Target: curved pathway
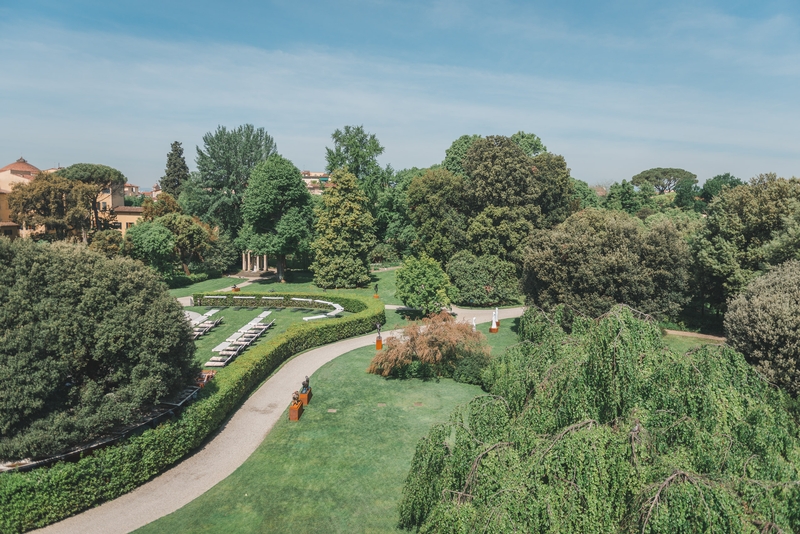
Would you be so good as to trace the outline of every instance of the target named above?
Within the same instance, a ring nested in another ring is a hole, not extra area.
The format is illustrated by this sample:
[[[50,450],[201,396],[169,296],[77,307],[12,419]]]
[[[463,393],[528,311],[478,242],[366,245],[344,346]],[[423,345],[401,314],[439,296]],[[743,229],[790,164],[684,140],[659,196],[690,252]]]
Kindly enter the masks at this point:
[[[287,362],[247,399],[206,444],[172,468],[131,492],[97,507],[37,531],[43,533],[107,534],[128,533],[180,508],[201,495],[231,474],[254,452],[286,409],[293,391],[298,389],[305,376],[309,376],[326,363],[337,357],[355,349],[372,345],[375,341],[375,333],[337,342],[302,353]],[[460,320],[471,323],[473,316],[477,323],[491,322],[492,310],[454,309]],[[500,320],[518,317],[523,313],[524,307],[499,309]],[[384,338],[396,335],[401,331],[395,330],[383,334]]]

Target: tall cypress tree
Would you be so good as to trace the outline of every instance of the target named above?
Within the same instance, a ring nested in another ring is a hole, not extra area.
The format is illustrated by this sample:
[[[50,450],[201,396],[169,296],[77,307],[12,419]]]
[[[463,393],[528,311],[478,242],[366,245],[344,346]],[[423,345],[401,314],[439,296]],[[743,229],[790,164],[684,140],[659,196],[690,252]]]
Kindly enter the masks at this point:
[[[184,184],[189,177],[189,170],[183,155],[183,149],[180,142],[176,141],[171,144],[171,149],[167,156],[167,162],[165,174],[160,180],[159,184],[163,192],[169,193],[176,199],[181,191]]]
[[[374,228],[375,224],[374,219],[367,208],[367,197],[358,186],[355,176],[344,168],[333,172],[330,177],[334,187],[324,192],[321,207],[317,208],[316,239],[311,246],[316,258],[310,269],[314,272],[314,283],[321,288],[345,288],[362,287],[370,282],[368,253],[375,244]]]

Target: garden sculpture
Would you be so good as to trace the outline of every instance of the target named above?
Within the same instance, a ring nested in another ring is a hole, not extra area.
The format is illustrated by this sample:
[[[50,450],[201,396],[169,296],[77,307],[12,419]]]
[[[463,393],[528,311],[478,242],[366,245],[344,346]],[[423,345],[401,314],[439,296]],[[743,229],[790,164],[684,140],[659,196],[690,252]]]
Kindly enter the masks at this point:
[[[301,393],[305,393],[308,392],[309,388],[309,378],[307,375],[302,383]]]

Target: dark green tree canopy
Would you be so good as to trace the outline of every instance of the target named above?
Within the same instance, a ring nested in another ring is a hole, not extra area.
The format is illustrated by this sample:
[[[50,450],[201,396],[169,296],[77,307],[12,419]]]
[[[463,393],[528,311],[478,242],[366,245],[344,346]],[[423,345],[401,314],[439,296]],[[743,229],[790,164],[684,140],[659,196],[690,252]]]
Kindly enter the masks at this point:
[[[750,184],[731,188],[723,188],[708,207],[704,227],[693,241],[693,248],[697,263],[698,284],[706,301],[719,310],[724,310],[726,301],[737,294],[775,258],[779,260],[786,257],[775,252],[780,249],[778,244],[784,239],[791,239],[796,220],[800,220],[800,180],[779,178],[774,174],[764,174],[752,179]]]
[[[521,294],[519,282],[514,264],[503,260],[496,256],[489,255],[477,256],[468,251],[460,251],[451,258],[447,265],[447,273],[453,286],[452,299],[454,303],[467,306],[493,306],[510,304],[517,301]]]
[[[563,222],[572,212],[576,211],[572,200],[575,194],[574,183],[570,175],[570,171],[563,156],[552,154],[548,152],[544,152],[532,158],[533,168],[533,178],[537,192],[536,204],[542,212],[541,226],[547,228]]]
[[[259,254],[274,254],[278,256],[278,278],[283,280],[286,254],[304,253],[309,251],[313,219],[311,197],[299,171],[290,161],[278,155],[273,156],[256,166],[252,173],[247,191],[245,192],[242,210],[244,225],[239,241],[241,248],[252,250]]]
[[[550,231],[539,231],[534,235],[532,245],[525,259],[524,291],[534,303],[546,309],[558,304],[566,304],[590,316],[598,316],[617,304],[627,304],[643,311],[663,317],[675,317],[687,302],[690,258],[688,246],[669,219],[665,219],[648,228],[639,220],[621,212],[587,209],[573,215],[563,223]]]
[[[178,260],[175,254],[176,250],[176,236],[166,227],[156,222],[141,221],[127,230],[124,245],[125,254],[149,266],[162,275],[168,276],[172,274]]]
[[[315,225],[316,237],[312,245],[315,258],[311,268],[314,274],[314,283],[321,288],[345,288],[362,287],[370,283],[369,266],[369,253],[375,245],[374,220],[367,207],[368,198],[359,187],[355,176],[346,170],[340,169],[332,173],[331,178],[334,186],[323,193],[321,206],[316,209],[317,220]]]
[[[180,142],[176,141],[171,144],[171,149],[167,156],[167,161],[165,175],[161,178],[159,183],[162,191],[171,195],[176,198],[179,196],[184,184],[189,178],[189,169],[184,157],[184,151]]]
[[[185,184],[180,201],[190,214],[198,216],[205,222],[219,227],[222,231],[235,237],[238,233],[242,223],[241,211],[242,199],[252,171],[259,162],[264,161],[277,152],[274,140],[263,128],[256,128],[250,123],[231,130],[220,125],[215,132],[210,132],[203,136],[204,148],[197,147],[197,161],[198,173],[192,175],[189,181]]]
[[[800,332],[797,326],[800,319],[800,262],[793,260],[776,267],[751,282],[744,291],[731,300],[724,321],[725,331],[728,343],[742,354],[770,383],[778,385],[791,395],[797,397],[800,393]]]
[[[547,149],[538,136],[532,133],[527,133],[523,131],[519,131],[510,137],[511,141],[517,144],[522,149],[524,153],[530,157],[533,157],[543,152],[547,152]]]
[[[713,177],[705,182],[702,187],[701,196],[706,203],[710,203],[714,197],[718,196],[724,187],[731,188],[746,184],[743,181],[729,173],[725,173]]]
[[[471,214],[478,214],[489,206],[521,207],[525,209],[532,208],[539,193],[533,171],[534,163],[515,142],[504,136],[489,136],[475,141],[465,155],[462,165],[469,179],[467,183],[467,192]]]
[[[396,296],[408,307],[418,309],[425,315],[440,313],[443,307],[449,307],[452,288],[448,277],[436,260],[424,254],[417,258],[411,256],[407,258],[397,273],[396,284]]]
[[[697,176],[683,169],[673,168],[653,168],[642,172],[632,177],[631,182],[636,186],[640,186],[647,182],[654,187],[659,194],[663,194],[674,189],[678,182],[686,179],[693,180],[693,183],[697,183]]]
[[[171,297],[157,275],[138,262],[122,257],[110,259],[83,246],[58,243],[51,245],[22,240],[0,239],[0,345],[0,459],[8,460],[56,453],[77,443],[97,437],[116,425],[127,424],[139,418],[143,411],[185,387],[195,372],[193,361],[194,347],[191,332],[180,305]]]
[[[482,137],[479,135],[463,135],[454,141],[451,145],[445,152],[445,158],[441,165],[455,175],[465,176],[466,172],[462,165],[464,158],[469,149],[475,141]]]
[[[463,250],[467,245],[466,231],[467,219],[464,213],[466,209],[466,194],[463,176],[452,173],[445,168],[429,169],[424,175],[413,178],[408,188],[408,197],[409,214],[419,237],[419,249],[443,264],[459,250]]]

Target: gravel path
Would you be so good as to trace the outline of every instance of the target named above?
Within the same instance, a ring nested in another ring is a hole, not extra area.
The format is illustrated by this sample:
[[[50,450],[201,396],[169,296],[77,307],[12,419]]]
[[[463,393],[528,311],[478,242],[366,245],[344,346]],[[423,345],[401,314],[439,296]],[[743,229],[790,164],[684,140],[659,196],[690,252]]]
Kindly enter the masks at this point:
[[[244,403],[204,446],[178,464],[147,483],[127,494],[70,518],[36,531],[51,534],[105,534],[128,533],[180,508],[201,495],[228,476],[246,460],[261,443],[288,406],[292,393],[299,388],[305,376],[310,376],[324,364],[341,355],[361,347],[369,346],[375,342],[375,333],[341,341],[305,352],[288,361],[254,393]],[[453,307],[460,320],[472,323],[473,316],[479,324],[491,321],[492,310],[463,310]],[[499,310],[501,320],[520,316],[525,308],[511,308]],[[399,330],[382,333],[385,338],[398,334]]]

